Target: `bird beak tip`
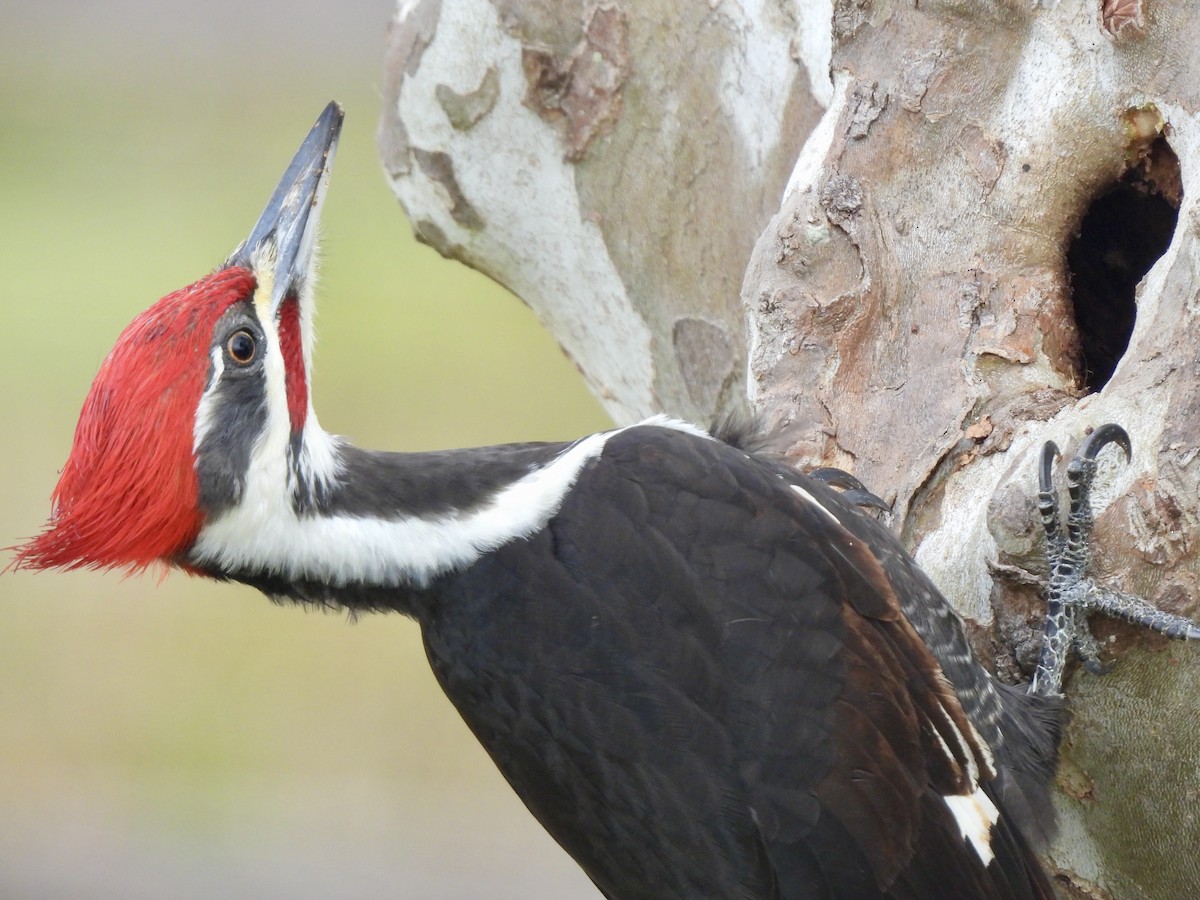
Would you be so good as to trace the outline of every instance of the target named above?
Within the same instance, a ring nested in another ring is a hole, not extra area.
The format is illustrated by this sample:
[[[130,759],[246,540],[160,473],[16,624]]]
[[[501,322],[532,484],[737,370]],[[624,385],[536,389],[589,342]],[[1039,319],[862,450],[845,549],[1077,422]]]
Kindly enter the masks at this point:
[[[229,259],[229,265],[241,265],[256,272],[261,282],[270,283],[270,311],[276,313],[285,298],[297,294],[312,267],[320,213],[345,112],[335,100],[325,107],[293,158],[255,226]],[[270,265],[270,272],[257,271],[264,265]]]

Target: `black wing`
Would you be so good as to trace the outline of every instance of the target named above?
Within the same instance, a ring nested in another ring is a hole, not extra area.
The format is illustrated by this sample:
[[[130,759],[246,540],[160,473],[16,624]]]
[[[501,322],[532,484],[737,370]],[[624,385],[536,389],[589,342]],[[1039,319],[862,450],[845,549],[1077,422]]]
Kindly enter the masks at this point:
[[[988,752],[928,648],[903,613],[903,583],[871,544],[891,536],[863,538],[843,524],[862,517],[821,484],[765,465],[730,446],[670,429],[645,427],[619,433],[583,474],[548,527],[528,540],[507,545],[443,586],[444,594],[423,625],[431,663],[451,699],[532,812],[610,897],[957,898],[1052,897],[1041,868],[1002,809],[980,848],[967,839],[944,798],[973,796],[987,818],[984,794],[991,770]]]

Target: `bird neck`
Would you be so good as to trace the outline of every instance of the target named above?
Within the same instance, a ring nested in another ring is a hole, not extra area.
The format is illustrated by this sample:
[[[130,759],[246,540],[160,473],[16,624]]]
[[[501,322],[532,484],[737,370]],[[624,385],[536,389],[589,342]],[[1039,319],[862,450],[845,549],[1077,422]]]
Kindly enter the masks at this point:
[[[522,444],[422,453],[400,453],[363,450],[331,437],[309,443],[294,458],[267,471],[249,471],[238,502],[207,521],[181,563],[215,578],[243,581],[275,597],[352,608],[398,608],[411,613],[412,597],[430,587],[441,576],[465,569],[490,550],[538,531],[554,515],[581,470],[599,454],[610,433],[598,433],[571,444]]]

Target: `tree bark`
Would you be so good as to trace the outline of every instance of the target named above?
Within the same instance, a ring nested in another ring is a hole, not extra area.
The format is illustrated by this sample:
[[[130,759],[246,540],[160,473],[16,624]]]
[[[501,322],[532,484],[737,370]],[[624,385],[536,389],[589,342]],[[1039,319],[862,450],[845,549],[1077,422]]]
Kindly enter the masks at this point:
[[[1118,421],[1135,442],[1131,465],[1105,453],[1096,490],[1096,571],[1104,581],[1172,611],[1195,616],[1198,574],[1196,313],[1200,308],[1196,197],[1200,148],[1200,9],[1182,0],[870,2],[548,2],[409,0],[392,26],[380,144],[389,177],[422,240],[507,285],[540,315],[619,423],[662,410],[700,422],[747,407],[775,428],[797,465],[839,465],[891,502],[900,536],[970,622],[979,652],[1010,680],[1027,676],[1040,625],[1039,581],[1046,573],[1035,506],[1037,453],[1047,439],[1071,453],[1090,427]],[[1060,832],[1048,859],[1070,893],[1092,897],[1190,897],[1200,884],[1200,727],[1195,716],[1200,650],[1106,622],[1096,626],[1116,667],[1104,678],[1078,671],[1067,684],[1073,714],[1059,778]]]

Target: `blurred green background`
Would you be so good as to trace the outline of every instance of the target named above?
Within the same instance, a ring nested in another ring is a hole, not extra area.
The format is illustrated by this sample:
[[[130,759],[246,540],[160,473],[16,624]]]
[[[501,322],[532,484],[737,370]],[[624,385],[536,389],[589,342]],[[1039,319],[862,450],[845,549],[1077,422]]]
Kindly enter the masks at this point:
[[[368,447],[408,449],[572,437],[608,424],[574,369],[524,306],[485,280],[417,245],[383,178],[374,145],[389,1],[176,4],[67,2],[15,3],[0,2],[0,354],[3,477],[0,498],[0,545],[10,545],[38,531],[91,377],[123,326],[144,306],[218,265],[252,225],[299,141],[327,99],[342,100],[348,114],[325,214],[314,398],[324,427]],[[189,579],[25,572],[0,575],[0,898],[330,897],[503,898],[595,896],[587,881],[526,813],[439,692],[428,670],[415,626],[397,616],[347,618],[276,607],[248,589]]]

